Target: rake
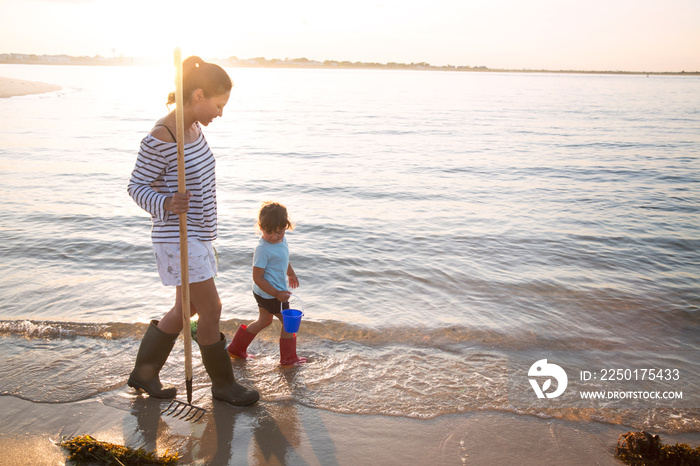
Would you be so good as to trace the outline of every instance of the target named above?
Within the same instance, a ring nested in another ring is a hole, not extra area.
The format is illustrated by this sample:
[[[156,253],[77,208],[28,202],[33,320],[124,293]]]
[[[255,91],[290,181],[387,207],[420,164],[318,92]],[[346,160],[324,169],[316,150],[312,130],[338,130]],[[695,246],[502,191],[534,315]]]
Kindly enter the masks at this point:
[[[167,408],[160,412],[162,414],[186,421],[198,422],[203,417],[206,412],[206,409],[181,401],[173,399],[170,403]]]
[[[181,280],[181,289],[183,318],[185,361],[185,370],[187,394],[187,403],[173,399],[170,405],[160,413],[189,421],[196,422],[206,413],[206,409],[192,405],[192,342],[190,317],[190,303],[188,261],[187,224],[187,214],[182,212],[179,217]],[[182,61],[180,48],[176,48],[174,52],[174,61],[176,72],[176,77],[175,81],[176,87],[175,97],[176,101],[176,130],[178,181],[178,193],[186,193],[185,159],[184,154],[184,107],[183,84]]]

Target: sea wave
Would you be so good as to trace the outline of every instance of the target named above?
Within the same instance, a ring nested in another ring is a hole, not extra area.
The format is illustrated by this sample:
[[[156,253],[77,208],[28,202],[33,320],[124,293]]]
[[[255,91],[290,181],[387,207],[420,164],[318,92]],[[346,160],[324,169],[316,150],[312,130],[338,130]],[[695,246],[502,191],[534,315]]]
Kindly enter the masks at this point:
[[[606,350],[625,348],[630,346],[601,342],[598,338],[543,336],[527,330],[518,335],[490,329],[479,329],[455,325],[448,325],[436,328],[417,326],[393,326],[385,327],[367,326],[336,321],[304,321],[303,323],[303,339],[309,341],[352,342],[369,347],[378,347],[397,344],[458,354],[471,347],[497,348],[501,350],[528,350],[535,349],[560,351],[589,349]],[[149,324],[143,322],[127,323],[91,323],[24,320],[0,320],[0,336],[21,338],[29,340],[58,340],[82,337],[99,340],[140,339]],[[221,321],[220,331],[230,337],[235,334],[239,326],[249,322],[239,319]],[[275,331],[267,331],[259,339],[266,340],[275,338]]]
[[[294,401],[308,406],[346,414],[377,414],[428,419],[446,414],[488,410],[506,411],[529,415],[613,422],[671,432],[700,431],[699,410],[682,406],[666,408],[668,416],[659,416],[640,406],[597,409],[585,406],[548,406],[535,403],[515,404],[512,391],[513,357],[524,354],[534,362],[543,355],[572,355],[567,362],[571,365],[587,346],[599,359],[601,354],[615,354],[620,348],[602,348],[593,341],[572,342],[525,333],[517,338],[491,331],[477,331],[458,326],[430,329],[416,327],[396,328],[372,328],[332,321],[303,323],[303,332],[298,335],[298,353],[308,358],[308,363],[294,368],[282,368],[279,364],[277,326],[260,334],[248,348],[257,358],[246,361],[232,360],[236,379],[261,391],[263,402]],[[146,323],[71,323],[23,320],[19,321],[0,321],[0,347],[5,359],[0,371],[0,395],[10,395],[36,402],[53,403],[72,402],[124,389],[135,397],[137,392],[125,387]],[[162,382],[183,389],[184,350],[178,342],[161,373]],[[208,391],[209,381],[198,351],[193,351],[195,403],[205,405],[211,402]],[[222,321],[221,330],[230,337],[242,322],[238,320]],[[648,356],[649,364],[668,362],[669,358]],[[684,364],[694,363],[675,354],[670,360]]]

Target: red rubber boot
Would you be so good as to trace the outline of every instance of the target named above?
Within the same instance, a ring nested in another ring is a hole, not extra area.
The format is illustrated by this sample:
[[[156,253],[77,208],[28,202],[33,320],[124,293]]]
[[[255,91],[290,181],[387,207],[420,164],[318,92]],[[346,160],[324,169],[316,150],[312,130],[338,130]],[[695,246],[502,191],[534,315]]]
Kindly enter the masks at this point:
[[[249,345],[256,336],[256,334],[253,334],[247,331],[247,326],[241,324],[231,343],[226,349],[231,357],[236,357],[244,359],[251,358],[255,356],[247,354],[246,350]]]
[[[307,362],[307,358],[302,357],[298,357],[296,353],[296,333],[290,338],[280,338],[279,345],[280,343],[280,364],[284,366],[295,365],[305,363]]]

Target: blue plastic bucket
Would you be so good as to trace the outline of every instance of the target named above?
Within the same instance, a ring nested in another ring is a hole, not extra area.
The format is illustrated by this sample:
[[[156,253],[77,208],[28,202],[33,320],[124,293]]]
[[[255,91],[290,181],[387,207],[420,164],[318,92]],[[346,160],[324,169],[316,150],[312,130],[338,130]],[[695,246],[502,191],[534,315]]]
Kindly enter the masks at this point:
[[[282,311],[283,319],[283,324],[284,330],[288,333],[297,333],[300,327],[301,317],[303,316],[303,312],[299,310],[290,308]]]
[[[301,318],[304,314],[301,310],[291,308],[287,309],[283,309],[283,303],[280,303],[280,307],[283,318],[283,326],[284,330],[288,333],[297,333],[299,330]],[[290,297],[299,301],[300,306],[303,310],[303,304],[302,299],[292,293]]]

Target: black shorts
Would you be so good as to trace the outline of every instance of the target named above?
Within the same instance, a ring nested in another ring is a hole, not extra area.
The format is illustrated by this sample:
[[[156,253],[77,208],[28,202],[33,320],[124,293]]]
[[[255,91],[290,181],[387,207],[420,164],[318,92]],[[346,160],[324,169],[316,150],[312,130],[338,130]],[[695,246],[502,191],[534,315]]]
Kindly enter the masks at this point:
[[[274,315],[280,314],[281,310],[280,303],[283,309],[289,309],[289,303],[287,302],[281,303],[277,298],[267,299],[262,297],[253,292],[255,298],[259,306]]]

